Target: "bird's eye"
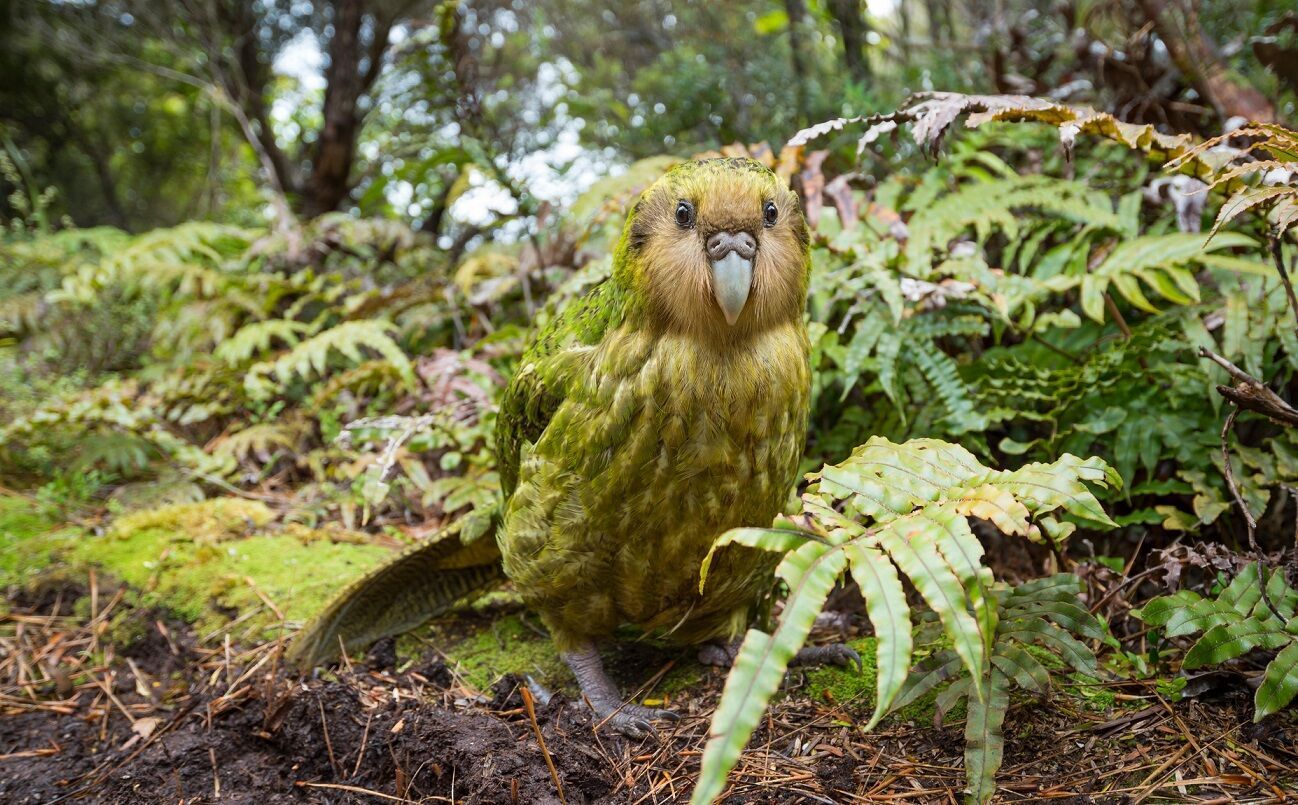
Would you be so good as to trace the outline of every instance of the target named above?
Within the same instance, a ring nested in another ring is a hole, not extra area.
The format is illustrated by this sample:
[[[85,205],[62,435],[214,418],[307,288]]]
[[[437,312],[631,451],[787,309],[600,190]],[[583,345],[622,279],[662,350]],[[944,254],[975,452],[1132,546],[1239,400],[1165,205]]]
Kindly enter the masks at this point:
[[[677,224],[682,228],[691,228],[695,222],[695,208],[689,201],[680,200],[677,206],[675,216]]]
[[[764,203],[763,218],[764,226],[768,228],[773,227],[776,223],[778,219],[778,209],[773,202],[768,201]]]

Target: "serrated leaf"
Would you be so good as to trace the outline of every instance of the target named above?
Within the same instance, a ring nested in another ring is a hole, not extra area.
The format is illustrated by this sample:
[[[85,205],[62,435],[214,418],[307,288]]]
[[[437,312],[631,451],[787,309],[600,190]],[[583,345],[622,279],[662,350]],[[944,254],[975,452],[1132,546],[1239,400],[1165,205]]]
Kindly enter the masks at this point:
[[[711,563],[717,551],[726,545],[735,544],[777,553],[785,554],[794,550],[809,539],[809,535],[796,530],[777,528],[738,528],[729,530],[718,537],[703,560],[700,569],[699,594],[703,593]]]
[[[1009,687],[1007,678],[998,668],[992,668],[989,675],[987,701],[983,703],[970,696],[965,731],[965,764],[968,787],[967,801],[980,804],[990,801],[996,792],[995,776],[1002,762],[1004,747],[1002,729],[1009,702]]]
[[[1285,186],[1275,186],[1258,188],[1242,191],[1233,196],[1222,206],[1210,235],[1215,235],[1224,225],[1245,212],[1259,205],[1270,202],[1281,197],[1298,193],[1294,188]]]
[[[1189,590],[1181,590],[1170,596],[1165,596],[1153,599],[1142,608],[1131,610],[1130,615],[1149,625],[1157,627],[1165,625],[1175,612],[1184,607],[1195,603],[1204,599],[1199,594]]]
[[[960,581],[936,549],[934,534],[922,524],[905,522],[880,529],[876,536],[880,543],[910,580],[927,604],[938,616],[957,653],[975,678],[981,678],[983,665],[986,660],[986,649],[979,623],[967,612],[967,597]],[[976,685],[976,694],[980,699],[985,693]]]
[[[890,712],[895,712],[915,702],[943,682],[958,674],[963,666],[963,660],[953,650],[944,650],[927,658],[914,668],[908,677],[904,686],[892,705]]]
[[[1050,687],[1050,676],[1048,670],[1034,657],[1026,651],[1012,644],[999,642],[992,658],[992,664],[1015,681],[1019,687],[1041,695],[1047,695]]]
[[[726,778],[759,722],[767,704],[778,688],[791,659],[804,644],[816,617],[847,563],[847,556],[842,550],[814,542],[806,542],[786,555],[776,572],[788,584],[789,592],[777,626],[770,636],[755,628],[748,631],[730,672],[709,729],[709,739],[704,750],[699,781],[692,795],[691,803],[711,803],[724,789]]]
[[[1012,492],[994,484],[984,484],[975,488],[959,493],[959,497],[952,503],[955,511],[962,515],[976,517],[989,521],[1005,534],[1014,535],[1027,535],[1030,526],[1028,519],[1030,513],[1026,507],[1016,499]]]
[[[1058,627],[1039,618],[1007,620],[1003,625],[1000,636],[1026,643],[1037,642],[1057,652],[1066,661],[1078,671],[1093,676],[1096,672],[1096,662],[1094,654],[1086,646]]]
[[[944,689],[934,699],[934,726],[940,728],[946,716],[962,698],[967,698],[972,686],[970,677],[964,677],[953,682]]]
[[[1280,627],[1266,624],[1253,619],[1232,623],[1220,624],[1209,629],[1186,654],[1181,667],[1189,669],[1218,664],[1240,656],[1255,648],[1279,648],[1289,642],[1290,638]]]
[[[1298,693],[1298,640],[1294,640],[1282,649],[1268,665],[1264,673],[1262,682],[1255,695],[1254,723],[1286,707]]]
[[[1088,611],[1074,601],[1038,601],[1008,608],[1003,616],[1007,619],[1022,617],[1045,617],[1064,629],[1094,640],[1104,640],[1106,635],[1099,621]]]
[[[876,636],[877,695],[874,712],[865,729],[871,730],[889,709],[907,679],[913,649],[910,610],[896,567],[879,551],[854,542],[842,546],[849,560],[849,571],[857,583],[866,604],[866,610]]]

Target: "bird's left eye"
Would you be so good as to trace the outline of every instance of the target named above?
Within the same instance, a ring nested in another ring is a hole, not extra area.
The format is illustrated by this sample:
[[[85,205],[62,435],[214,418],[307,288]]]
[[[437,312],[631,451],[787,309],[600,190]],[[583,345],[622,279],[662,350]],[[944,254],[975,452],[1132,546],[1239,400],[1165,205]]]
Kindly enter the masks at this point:
[[[764,205],[763,215],[765,227],[769,228],[774,226],[778,219],[778,209],[773,202],[767,201]]]

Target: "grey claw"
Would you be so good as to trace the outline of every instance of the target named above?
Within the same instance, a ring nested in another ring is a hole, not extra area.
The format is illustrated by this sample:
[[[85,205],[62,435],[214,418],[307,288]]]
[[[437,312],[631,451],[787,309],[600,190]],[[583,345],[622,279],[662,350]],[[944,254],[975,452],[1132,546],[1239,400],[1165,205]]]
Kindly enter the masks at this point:
[[[844,644],[830,644],[832,645],[803,647],[795,656],[792,665],[810,666],[831,664],[843,667],[847,667],[855,663],[858,672],[863,671],[863,662],[858,652]]]
[[[698,647],[697,659],[702,664],[722,668],[731,668],[739,652],[740,642],[727,643],[718,641],[704,644]]]
[[[528,688],[535,700],[543,706],[547,706],[551,700],[553,695],[551,691],[542,685],[529,674],[524,677]]]
[[[651,735],[658,735],[658,730],[652,722],[656,720],[677,721],[681,720],[681,715],[671,710],[651,708],[636,704],[626,704],[620,709],[602,719],[603,723],[612,730],[632,739],[640,740]]]
[[[611,730],[624,736],[636,740],[641,740],[657,732],[653,725],[648,720],[621,713],[616,713],[608,719],[606,724]]]

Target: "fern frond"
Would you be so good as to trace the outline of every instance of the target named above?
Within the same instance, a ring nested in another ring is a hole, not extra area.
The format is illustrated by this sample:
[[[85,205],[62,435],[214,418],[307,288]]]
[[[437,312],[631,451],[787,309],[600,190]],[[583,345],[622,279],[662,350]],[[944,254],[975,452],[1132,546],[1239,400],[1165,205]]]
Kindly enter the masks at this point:
[[[1182,666],[1187,669],[1220,664],[1257,648],[1280,649],[1268,665],[1255,695],[1255,722],[1287,706],[1298,694],[1298,592],[1288,584],[1283,569],[1266,570],[1260,578],[1257,563],[1249,563],[1215,599],[1207,599],[1187,590],[1155,599],[1131,614],[1154,627],[1162,627],[1168,637],[1203,633],[1184,656]],[[1261,581],[1264,577],[1267,595],[1263,595]]]
[[[1151,313],[1158,312],[1141,290],[1141,282],[1167,301],[1180,305],[1198,302],[1200,293],[1197,280],[1184,266],[1207,263],[1212,252],[1230,248],[1254,246],[1254,242],[1245,235],[1231,233],[1210,239],[1198,234],[1176,233],[1163,235],[1149,235],[1121,242],[1096,266],[1083,276],[1060,276],[1046,282],[1056,292],[1078,287],[1082,310],[1089,318],[1102,323],[1105,317],[1104,295],[1112,286],[1125,299],[1136,307]],[[1218,262],[1219,267],[1232,265]]]
[[[241,364],[254,356],[268,351],[273,340],[280,340],[290,347],[295,346],[300,340],[301,336],[310,331],[310,326],[303,322],[279,319],[251,323],[244,326],[228,338],[221,342],[213,353],[214,357],[231,366]]]
[[[905,249],[908,273],[926,278],[933,264],[932,257],[935,251],[944,251],[950,241],[972,228],[980,241],[985,241],[995,229],[1001,231],[1012,241],[1018,238],[1022,210],[1034,210],[1049,216],[1104,231],[1121,232],[1124,225],[1104,197],[1098,197],[1082,183],[1035,175],[1029,175],[983,182],[972,182],[919,209],[907,224],[910,236]]]
[[[259,423],[225,435],[210,445],[211,453],[228,456],[240,461],[245,461],[254,456],[262,465],[272,462],[274,450],[282,449],[290,452],[296,449],[301,438],[300,428],[292,424]]]
[[[969,674],[947,698],[966,696],[985,709],[981,743],[971,739],[971,750],[980,753],[969,765],[971,783],[978,791],[999,762],[996,741],[1004,708],[1005,677],[992,660],[1002,640],[1039,641],[1083,668],[1093,670],[1094,657],[1055,622],[1080,624],[1090,635],[1099,632],[1088,612],[1073,601],[1057,601],[1051,588],[1031,588],[1007,610],[1015,616],[1007,623],[1000,614],[1007,595],[995,589],[990,570],[982,564],[983,548],[970,529],[967,517],[987,518],[1005,533],[1029,537],[1038,529],[1031,521],[1059,510],[1103,524],[1111,524],[1087,485],[1114,485],[1120,480],[1102,461],[1065,456],[1051,465],[1031,465],[1015,472],[990,470],[962,447],[935,440],[916,440],[898,445],[876,436],[840,463],[815,473],[802,501],[805,526],[733,530],[719,537],[714,548],[733,543],[785,554],[777,572],[788,588],[785,606],[774,632],[748,631],[712,723],[700,780],[691,801],[705,804],[718,795],[792,657],[800,647],[838,575],[846,569],[859,581],[875,634],[880,636],[878,697],[871,725],[898,700],[905,700],[924,684],[938,685],[962,665]],[[911,642],[898,636],[912,633],[910,615],[899,579],[904,574],[937,617],[953,656],[925,669],[927,682],[904,687],[899,680],[910,663]],[[711,552],[700,570],[705,585]]]
[[[377,353],[393,366],[406,384],[414,384],[413,369],[408,358],[390,334],[395,328],[391,323],[381,320],[360,320],[344,322],[321,332],[298,344],[275,360],[253,364],[245,378],[245,385],[252,398],[265,399],[296,378],[308,379],[328,374],[330,355],[336,353],[356,365],[364,360],[361,351],[363,347]]]

